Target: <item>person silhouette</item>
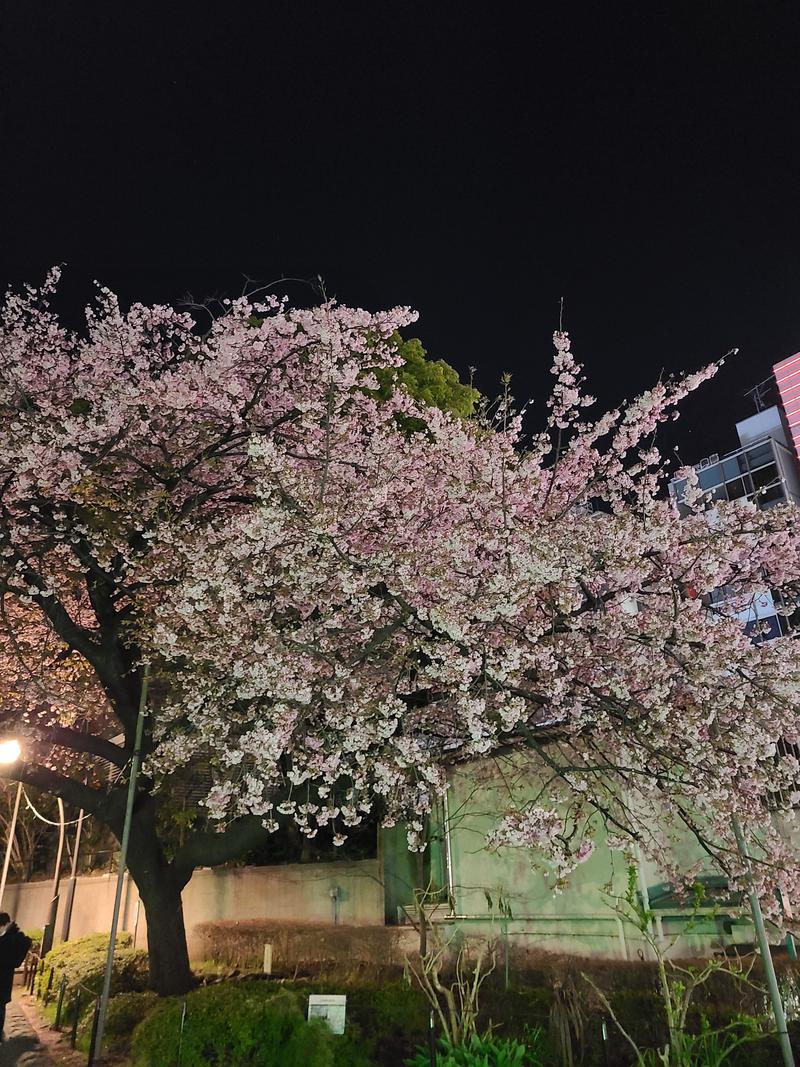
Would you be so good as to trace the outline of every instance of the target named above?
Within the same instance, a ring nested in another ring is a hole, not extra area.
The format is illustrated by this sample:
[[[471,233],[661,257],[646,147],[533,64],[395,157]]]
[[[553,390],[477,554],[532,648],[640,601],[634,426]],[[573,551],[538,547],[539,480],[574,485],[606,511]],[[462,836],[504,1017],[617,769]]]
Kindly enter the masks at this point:
[[[11,999],[14,975],[16,968],[22,964],[32,944],[31,940],[19,928],[7,912],[0,912],[0,1042],[4,1039],[3,1031],[5,1023],[6,1006]]]

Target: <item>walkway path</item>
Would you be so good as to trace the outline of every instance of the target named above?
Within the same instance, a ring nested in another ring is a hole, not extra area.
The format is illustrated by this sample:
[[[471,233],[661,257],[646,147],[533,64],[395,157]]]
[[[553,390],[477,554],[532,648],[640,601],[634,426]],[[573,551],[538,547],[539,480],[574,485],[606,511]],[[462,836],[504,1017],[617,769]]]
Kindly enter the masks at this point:
[[[42,1048],[36,1035],[18,1003],[12,1001],[7,1007],[5,1030],[5,1040],[0,1046],[0,1067],[51,1067],[52,1061]]]

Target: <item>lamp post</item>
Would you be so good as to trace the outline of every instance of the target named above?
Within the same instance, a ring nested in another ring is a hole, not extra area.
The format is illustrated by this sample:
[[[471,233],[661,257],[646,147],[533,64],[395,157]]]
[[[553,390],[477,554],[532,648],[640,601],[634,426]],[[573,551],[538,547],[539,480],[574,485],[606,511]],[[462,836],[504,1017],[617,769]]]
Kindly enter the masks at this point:
[[[2,872],[0,876],[0,904],[1,906],[6,885],[15,835],[22,790],[22,783],[18,781],[12,816],[9,826]],[[0,742],[0,764],[12,764],[17,762],[21,755],[21,746],[15,738]]]

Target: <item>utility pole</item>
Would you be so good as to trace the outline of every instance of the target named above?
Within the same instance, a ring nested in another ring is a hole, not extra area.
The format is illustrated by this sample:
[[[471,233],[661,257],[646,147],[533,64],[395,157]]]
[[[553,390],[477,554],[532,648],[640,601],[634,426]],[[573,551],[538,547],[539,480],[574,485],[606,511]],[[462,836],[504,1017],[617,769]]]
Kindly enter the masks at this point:
[[[80,809],[78,818],[73,848],[70,877],[66,895],[61,937],[62,942],[67,941],[69,937],[72,913],[76,888],[77,871],[83,824],[85,816],[84,810]]]
[[[59,796],[57,800],[59,815],[59,839],[54,876],[53,887],[48,920],[44,927],[41,950],[41,955],[44,956],[49,952],[53,945],[60,892],[59,888],[65,836],[65,819],[63,799]]]

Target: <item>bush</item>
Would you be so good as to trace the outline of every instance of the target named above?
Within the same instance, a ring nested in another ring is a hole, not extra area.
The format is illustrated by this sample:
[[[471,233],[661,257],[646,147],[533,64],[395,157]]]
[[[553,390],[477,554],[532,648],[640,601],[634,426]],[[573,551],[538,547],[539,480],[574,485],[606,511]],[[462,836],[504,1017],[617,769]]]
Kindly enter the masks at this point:
[[[341,1059],[342,1067],[360,1067],[361,1062],[379,1064],[383,1067],[402,1067],[415,1050],[425,1039],[428,1023],[428,1005],[421,991],[405,982],[395,981],[381,984],[361,983],[344,986],[340,983],[315,981],[308,983],[286,984],[300,993],[347,993],[347,1025],[342,1045],[358,1046],[362,1059]],[[336,1047],[337,1057],[345,1054]]]
[[[106,1017],[104,1049],[111,1054],[126,1053],[129,1049],[133,1030],[161,1002],[153,991],[120,993],[109,999]],[[92,1004],[82,1017],[78,1028],[77,1045],[82,1051],[88,1051],[91,1038],[94,1012]]]
[[[172,1067],[178,1060],[179,1047],[181,1067],[295,1067],[335,1067],[336,1040],[322,1020],[305,1021],[298,996],[284,990],[276,992],[274,985],[259,980],[219,984],[195,990],[186,997],[162,1001],[133,1031],[132,1060],[136,1067]],[[180,1028],[184,1002],[187,1006],[182,1038]],[[342,1067],[350,1061],[338,1059]]]
[[[43,931],[41,927],[33,928],[27,929],[23,932],[31,939],[32,943],[31,950],[37,952],[39,951],[43,935]]]
[[[541,1067],[543,1060],[541,1051],[543,1034],[539,1030],[531,1033],[531,1042],[527,1046],[515,1040],[494,1037],[490,1034],[473,1035],[470,1041],[464,1045],[454,1045],[444,1038],[438,1042],[436,1054],[436,1067]],[[427,1067],[430,1063],[430,1055],[428,1049],[420,1049],[415,1057],[407,1062],[410,1067]]]
[[[285,984],[300,993],[347,993],[347,1033],[372,1063],[387,1067],[402,1067],[427,1040],[429,1005],[419,988],[403,981],[353,983],[345,986],[340,982],[315,981]],[[507,990],[500,985],[486,985],[481,996],[480,1027],[497,1026],[506,1037],[516,1037],[523,1043],[530,1045],[530,1030],[547,1028],[552,998],[552,990],[535,987],[513,987]],[[353,1059],[354,1067],[361,1062]]]
[[[59,944],[48,953],[45,962],[45,979],[41,984],[42,993],[47,988],[50,969],[53,974],[48,1001],[53,1002],[62,978],[66,978],[65,1006],[69,1004],[79,986],[85,987],[81,990],[81,998],[84,1003],[101,992],[105,970],[109,939],[107,934],[95,934]],[[131,934],[122,932],[117,940],[111,987],[112,994],[127,992],[140,992],[146,987],[148,972],[148,957],[145,951],[131,949]]]

